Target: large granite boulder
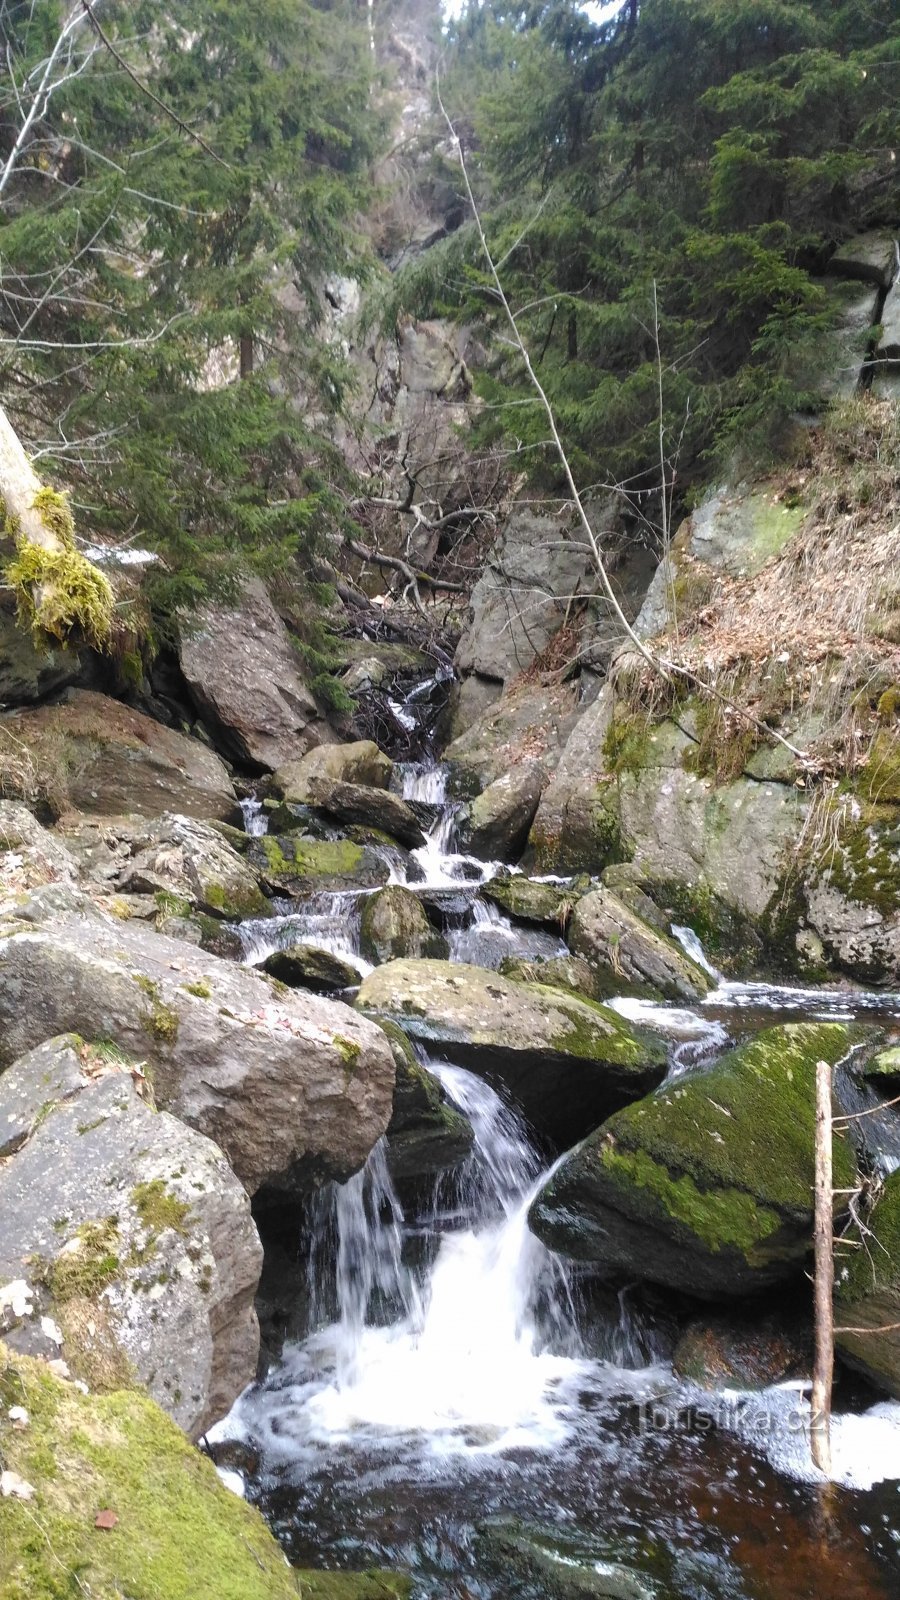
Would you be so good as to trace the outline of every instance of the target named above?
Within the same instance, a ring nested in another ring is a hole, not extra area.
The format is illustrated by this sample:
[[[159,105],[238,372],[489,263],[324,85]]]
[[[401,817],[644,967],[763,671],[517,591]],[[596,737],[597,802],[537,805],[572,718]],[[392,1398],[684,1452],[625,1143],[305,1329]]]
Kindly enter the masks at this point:
[[[330,951],[309,943],[297,943],[270,954],[262,964],[262,969],[272,977],[290,988],[303,988],[324,994],[331,993],[358,986],[361,974],[358,968]]]
[[[307,787],[309,803],[344,823],[358,825],[388,834],[410,849],[421,848],[425,843],[425,834],[412,806],[403,799],[386,788],[340,781],[323,777],[310,777]]]
[[[0,762],[0,790],[11,799],[35,794],[57,814],[71,807],[90,814],[117,815],[129,812],[153,818],[168,810],[202,818],[232,818],[237,802],[227,771],[219,757],[208,747],[102,694],[80,689],[69,691],[61,702],[22,710],[0,718],[6,748],[18,754]]]
[[[387,883],[391,869],[382,855],[349,839],[317,839],[295,834],[281,835],[267,834],[252,841],[247,852],[248,863],[271,893],[303,898],[321,892],[375,888]]]
[[[223,1413],[255,1375],[260,1337],[253,1303],[263,1259],[246,1192],[214,1143],[139,1097],[136,1085],[147,1085],[136,1064],[106,1044],[95,1048],[68,1034],[36,1047],[0,1075],[0,1124],[7,1160],[0,1162],[0,1283],[24,1276],[38,1310],[57,1324],[62,1345],[32,1317],[5,1332],[11,1346],[64,1358],[73,1374],[94,1389],[115,1387],[136,1377],[167,1412],[194,1438]]]
[[[665,1048],[659,1040],[635,1032],[614,1011],[540,984],[513,982],[489,970],[465,964],[426,960],[399,960],[375,969],[362,983],[356,1003],[359,1009],[402,1026],[407,1034],[441,1055],[480,1074],[499,1078],[536,1129],[562,1145],[580,1137],[614,1107],[639,1095],[662,1078],[665,1068]]]
[[[192,909],[233,920],[271,916],[271,908],[260,888],[256,876],[240,853],[230,846],[215,827],[195,819],[168,814],[133,836],[131,857],[119,874],[118,885],[127,893],[156,895],[161,903],[185,916]]]
[[[569,943],[573,953],[584,958],[603,973],[613,988],[618,980],[647,987],[650,991],[676,1001],[697,1001],[713,988],[713,981],[707,972],[693,961],[675,941],[646,922],[609,888],[599,888],[578,899],[573,912],[569,933]]]
[[[246,580],[234,607],[208,607],[183,631],[179,646],[179,661],[199,714],[227,756],[251,768],[274,769],[301,757],[310,747],[334,739],[302,674],[301,663],[286,628],[260,579]]]
[[[615,1115],[565,1158],[533,1204],[529,1221],[537,1234],[549,1247],[592,1264],[604,1275],[635,1277],[703,1298],[751,1294],[801,1274],[812,1243],[816,1064],[820,1058],[837,1064],[854,1044],[865,1042],[868,1031],[838,1022],[774,1026],[722,1058],[712,1069],[677,1080]],[[846,1191],[856,1180],[856,1162],[845,1141],[834,1139],[834,1188]]]
[[[363,904],[361,916],[360,943],[361,952],[369,960],[379,964],[406,957],[416,959],[426,957],[442,959],[448,954],[446,940],[430,923],[419,899],[411,890],[399,885],[390,885],[367,897]]]
[[[438,1078],[419,1062],[407,1036],[398,1025],[385,1021],[382,1025],[390,1043],[396,1066],[396,1080],[392,1115],[387,1134],[389,1167],[395,1181],[416,1180],[458,1166],[470,1153],[474,1140],[474,1132],[468,1119],[448,1101]]]
[[[863,1237],[856,1226],[848,1233],[846,1245],[836,1251],[835,1345],[842,1359],[896,1398],[900,1398],[900,1169],[889,1174],[866,1222],[867,1232]]]
[[[892,232],[885,229],[869,231],[850,238],[834,252],[828,263],[828,271],[836,276],[873,283],[883,290],[889,289],[900,269],[898,262],[896,241]]]
[[[466,793],[486,787],[523,762],[537,761],[549,771],[555,766],[560,750],[577,722],[578,713],[574,687],[568,683],[544,686],[525,681],[517,684],[489,705],[462,729],[452,729],[454,736],[445,749],[444,758]]]
[[[512,917],[522,922],[564,930],[577,900],[590,880],[583,878],[577,888],[573,885],[538,881],[521,874],[507,876],[499,875],[482,886],[481,893],[487,899],[497,904]]]
[[[372,740],[360,740],[351,743],[322,746],[310,751],[302,758],[286,763],[277,770],[272,781],[273,791],[289,803],[306,804],[312,803],[311,785],[315,780],[387,788],[394,765]]]
[[[548,774],[538,762],[525,762],[495,780],[470,803],[459,824],[460,843],[465,852],[485,861],[517,861],[526,845],[528,836]]]
[[[330,1177],[343,1180],[362,1164],[390,1118],[395,1066],[382,1032],[347,1007],[312,995],[280,989],[266,976],[163,936],[144,923],[95,915],[87,902],[61,907],[45,903],[20,907],[18,920],[5,925],[0,943],[0,1070],[48,1037],[72,1030],[89,1040],[110,1040],[144,1065],[158,1104],[217,1142],[250,1193],[264,1182],[293,1185]],[[29,914],[48,920],[28,923]]]

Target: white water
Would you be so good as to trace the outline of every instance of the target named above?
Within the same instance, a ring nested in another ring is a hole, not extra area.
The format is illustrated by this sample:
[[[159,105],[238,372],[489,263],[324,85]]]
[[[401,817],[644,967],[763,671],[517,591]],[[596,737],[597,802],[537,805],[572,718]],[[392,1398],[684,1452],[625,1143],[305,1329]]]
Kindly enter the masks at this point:
[[[422,873],[424,885],[430,888],[448,887],[459,888],[468,883],[474,887],[488,881],[501,870],[502,863],[487,863],[455,851],[458,807],[447,798],[449,772],[446,766],[439,764],[410,764],[403,771],[402,794],[404,799],[425,802],[440,808],[432,826],[427,832],[425,845],[412,851],[412,856]]]
[[[263,808],[262,803],[254,794],[240,801],[240,806],[243,817],[244,831],[251,837],[260,837],[268,833],[268,818]]]
[[[244,963],[259,966],[270,954],[302,944],[328,952],[356,968],[362,978],[374,968],[360,953],[360,891],[335,891],[316,894],[283,915],[264,919],[249,919],[236,926],[242,942]]]

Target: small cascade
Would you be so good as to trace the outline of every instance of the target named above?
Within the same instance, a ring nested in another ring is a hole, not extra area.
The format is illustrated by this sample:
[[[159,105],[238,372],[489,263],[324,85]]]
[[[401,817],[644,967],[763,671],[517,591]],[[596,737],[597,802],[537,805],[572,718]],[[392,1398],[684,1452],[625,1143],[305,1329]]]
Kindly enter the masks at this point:
[[[514,926],[509,917],[492,902],[475,897],[472,904],[470,919],[465,926],[451,930],[448,935],[450,959],[496,970],[505,958],[512,956],[539,961],[568,954],[567,946],[560,936],[549,930]]]
[[[721,978],[721,974],[711,963],[696,932],[686,925],[671,924],[671,933],[691,960],[710,976],[718,982]]]
[[[500,869],[501,863],[488,863],[457,852],[457,823],[460,807],[458,802],[448,798],[449,771],[445,764],[424,762],[406,764],[400,768],[402,798],[422,802],[438,809],[437,814],[426,836],[426,844],[412,851],[412,856],[422,876],[420,881],[428,888],[459,887],[468,883],[473,889],[494,877]]]
[[[353,890],[317,893],[301,904],[287,901],[275,902],[279,915],[265,919],[249,919],[236,926],[242,943],[244,964],[259,965],[271,954],[298,944],[307,944],[328,952],[354,965],[363,977],[373,968],[360,954],[360,895]]]
[[[252,794],[240,801],[244,830],[249,837],[258,838],[268,833],[268,818],[264,810],[263,805],[256,795]]]

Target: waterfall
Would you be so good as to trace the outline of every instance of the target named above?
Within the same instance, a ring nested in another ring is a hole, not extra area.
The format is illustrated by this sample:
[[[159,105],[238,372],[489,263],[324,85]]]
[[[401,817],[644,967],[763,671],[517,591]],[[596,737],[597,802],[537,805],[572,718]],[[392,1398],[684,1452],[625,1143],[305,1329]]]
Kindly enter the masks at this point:
[[[360,954],[360,894],[355,891],[331,891],[312,895],[303,903],[276,902],[283,914],[267,919],[249,919],[235,926],[242,942],[244,963],[258,965],[275,952],[299,944],[306,944],[328,952],[349,963],[363,976],[374,969]]]
[[[268,818],[263,808],[262,802],[253,794],[240,801],[240,807],[243,819],[244,830],[249,837],[260,837],[268,833]]]

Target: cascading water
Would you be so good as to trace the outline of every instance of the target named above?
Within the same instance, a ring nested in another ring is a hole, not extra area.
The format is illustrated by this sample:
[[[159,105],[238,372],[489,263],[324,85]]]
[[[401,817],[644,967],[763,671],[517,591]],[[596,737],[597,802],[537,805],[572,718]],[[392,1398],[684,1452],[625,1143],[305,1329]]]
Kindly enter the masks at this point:
[[[244,830],[249,837],[263,837],[268,831],[268,820],[261,801],[253,794],[240,801],[240,806],[243,818]]]
[[[354,891],[335,891],[313,895],[300,904],[284,901],[275,903],[281,914],[265,919],[249,919],[236,926],[243,948],[243,959],[247,964],[258,965],[273,953],[301,943],[327,952],[350,964],[363,976],[373,968],[360,954],[360,895]]]

